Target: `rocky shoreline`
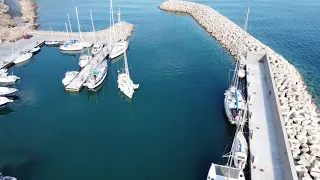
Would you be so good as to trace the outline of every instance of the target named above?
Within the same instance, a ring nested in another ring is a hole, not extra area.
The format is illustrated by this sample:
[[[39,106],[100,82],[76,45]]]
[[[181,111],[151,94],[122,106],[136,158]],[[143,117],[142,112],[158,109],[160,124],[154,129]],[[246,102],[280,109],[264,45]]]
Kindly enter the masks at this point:
[[[320,120],[319,112],[310,94],[307,90],[303,80],[300,74],[292,64],[291,64],[280,55],[249,34],[244,32],[243,29],[216,11],[209,7],[201,4],[191,2],[174,0],[170,0],[159,5],[160,9],[173,12],[180,12],[189,14],[213,37],[234,56],[235,60],[239,60],[242,54],[246,52],[262,52],[268,54],[271,69],[278,92],[279,101],[290,146],[295,165],[295,170],[299,179],[307,180],[320,179]],[[245,42],[243,46],[243,39],[245,33]]]
[[[0,19],[1,17],[0,26],[0,42],[8,42],[12,40],[17,40],[21,38],[25,35],[27,31],[37,28],[39,24],[35,22],[38,17],[37,12],[38,5],[32,0],[19,0],[19,2],[21,6],[21,10],[22,18],[21,16],[22,24],[23,25],[17,25],[14,21],[12,17],[9,12],[9,6],[5,4],[4,0],[0,0]]]

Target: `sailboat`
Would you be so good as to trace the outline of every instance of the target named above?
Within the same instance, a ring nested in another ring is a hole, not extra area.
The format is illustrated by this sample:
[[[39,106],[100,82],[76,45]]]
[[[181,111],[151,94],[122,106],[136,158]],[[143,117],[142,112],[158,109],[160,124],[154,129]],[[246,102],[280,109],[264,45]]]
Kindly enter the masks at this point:
[[[124,52],[124,69],[122,71],[118,71],[118,78],[117,83],[118,81],[118,87],[124,94],[130,98],[132,98],[133,94],[134,94],[134,90],[139,88],[139,84],[133,84],[133,81],[131,80],[129,71],[127,59],[126,52]]]
[[[239,65],[238,75],[240,79],[243,79],[245,77],[246,73],[244,67],[245,66],[244,61],[245,60],[244,55],[241,55]],[[248,5],[246,17],[244,28],[243,37],[243,41],[242,46],[243,46],[245,41],[247,28],[248,22],[249,13],[250,9],[250,5]],[[243,47],[242,49],[244,49]]]
[[[109,55],[111,59],[115,58],[121,55],[127,50],[129,43],[129,42],[124,40],[122,34],[121,23],[120,14],[121,16],[120,7],[117,16],[118,14],[118,22],[120,25],[120,41],[118,42],[116,42],[115,46],[114,46]],[[113,25],[114,27],[114,24]]]
[[[93,18],[91,10],[90,9],[90,14],[92,26],[93,31],[94,35],[94,38],[95,42],[91,51],[91,54],[94,55],[98,54],[102,49],[103,48],[103,44],[99,42],[97,42],[97,39],[94,25]]]
[[[237,60],[232,81],[231,85],[227,91],[223,94],[225,95],[224,102],[224,106],[226,114],[230,123],[233,124],[237,124],[237,123],[240,119],[240,114],[244,108],[245,106],[245,100],[243,95],[239,89],[238,88],[239,79],[244,77],[245,76],[245,72],[244,68],[240,64],[240,60]],[[245,24],[244,27],[244,33],[243,37],[245,36],[245,32],[247,27],[249,11],[250,5],[248,7]],[[243,58],[243,56],[240,57]]]
[[[75,7],[76,11],[76,15],[78,24],[79,36],[80,41],[79,42],[82,47],[87,48],[91,47],[92,45],[92,43],[83,41],[81,31],[80,23],[78,13],[77,7]]]
[[[99,86],[103,83],[107,75],[108,69],[108,62],[105,60],[94,69],[90,74],[88,78],[84,84],[84,86],[88,87],[89,90],[93,90]]]
[[[83,49],[82,43],[81,45],[79,42],[80,41],[74,40],[71,39],[72,29],[70,21],[69,15],[67,14],[70,29],[69,40],[70,41],[66,41],[63,45],[60,46],[60,50],[63,51],[79,51]],[[67,24],[65,23],[67,33],[69,33]]]
[[[48,46],[53,46],[51,47],[55,46],[59,46],[60,42],[58,41],[45,41],[45,45]],[[50,32],[53,33],[51,26],[50,27]]]

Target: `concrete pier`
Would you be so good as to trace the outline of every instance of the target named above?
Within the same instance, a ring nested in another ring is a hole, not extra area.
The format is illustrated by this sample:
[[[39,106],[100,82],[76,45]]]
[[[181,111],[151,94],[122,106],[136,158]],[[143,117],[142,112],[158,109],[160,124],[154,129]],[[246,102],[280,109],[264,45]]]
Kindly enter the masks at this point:
[[[294,66],[270,48],[246,32],[230,20],[211,8],[201,4],[180,0],[170,0],[160,4],[160,9],[173,12],[180,12],[189,14],[213,37],[234,56],[235,60],[239,60],[245,53],[250,52],[266,54],[265,64],[269,64],[265,70],[266,76],[269,80],[269,90],[273,92],[273,100],[277,106],[271,105],[273,115],[278,116],[279,121],[274,120],[274,126],[277,133],[276,138],[279,146],[278,153],[276,148],[266,149],[262,141],[260,147],[255,145],[257,153],[262,149],[273,156],[277,152],[281,158],[281,165],[273,166],[274,167],[282,166],[283,172],[283,176],[278,176],[277,170],[270,169],[275,176],[290,180],[305,179],[320,179],[320,114],[309,92],[308,92],[301,75]],[[263,80],[260,75],[250,80],[256,82],[265,86]],[[256,179],[269,178],[269,173],[260,173],[261,176],[251,178]],[[272,133],[268,132],[270,136],[268,144],[273,147],[274,143]],[[270,105],[268,105],[266,112],[261,111],[260,113],[267,113],[270,109]],[[264,96],[266,92],[261,91],[259,95]],[[266,133],[266,129],[261,131],[261,134]],[[247,62],[240,62],[246,65]]]

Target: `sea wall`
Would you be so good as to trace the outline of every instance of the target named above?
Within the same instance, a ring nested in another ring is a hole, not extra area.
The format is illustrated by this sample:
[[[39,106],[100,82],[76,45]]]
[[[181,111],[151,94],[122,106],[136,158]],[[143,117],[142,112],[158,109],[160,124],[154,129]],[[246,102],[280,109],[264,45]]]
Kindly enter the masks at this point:
[[[278,101],[283,122],[288,139],[292,157],[293,157],[295,166],[295,171],[297,171],[298,178],[311,179],[320,178],[320,124],[319,112],[310,94],[306,89],[306,87],[300,74],[292,64],[291,64],[280,55],[249,34],[244,32],[243,29],[216,11],[209,7],[201,4],[191,2],[170,0],[163,3],[159,6],[160,9],[168,11],[185,13],[189,14],[213,37],[234,56],[235,60],[239,60],[242,55],[246,52],[257,52],[266,53],[268,57],[269,68],[269,72],[273,75],[274,87],[277,91]],[[244,36],[246,41],[243,42]]]
[[[37,7],[36,2],[35,4],[33,0],[20,0],[19,2],[21,7],[21,11],[22,17],[21,16],[22,23],[18,24],[14,22],[11,15],[9,13],[9,6],[5,4],[4,0],[0,0],[0,42],[6,42],[14,40],[17,40],[23,37],[26,33],[26,32],[39,26],[39,24],[35,22],[38,17],[37,14]]]

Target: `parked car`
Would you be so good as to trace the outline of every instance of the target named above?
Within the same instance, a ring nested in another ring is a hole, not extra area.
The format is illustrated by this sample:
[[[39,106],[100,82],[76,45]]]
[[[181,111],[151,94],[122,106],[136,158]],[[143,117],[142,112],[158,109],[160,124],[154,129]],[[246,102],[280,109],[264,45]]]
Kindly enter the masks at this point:
[[[24,39],[29,39],[33,37],[33,35],[26,35],[25,34]]]

